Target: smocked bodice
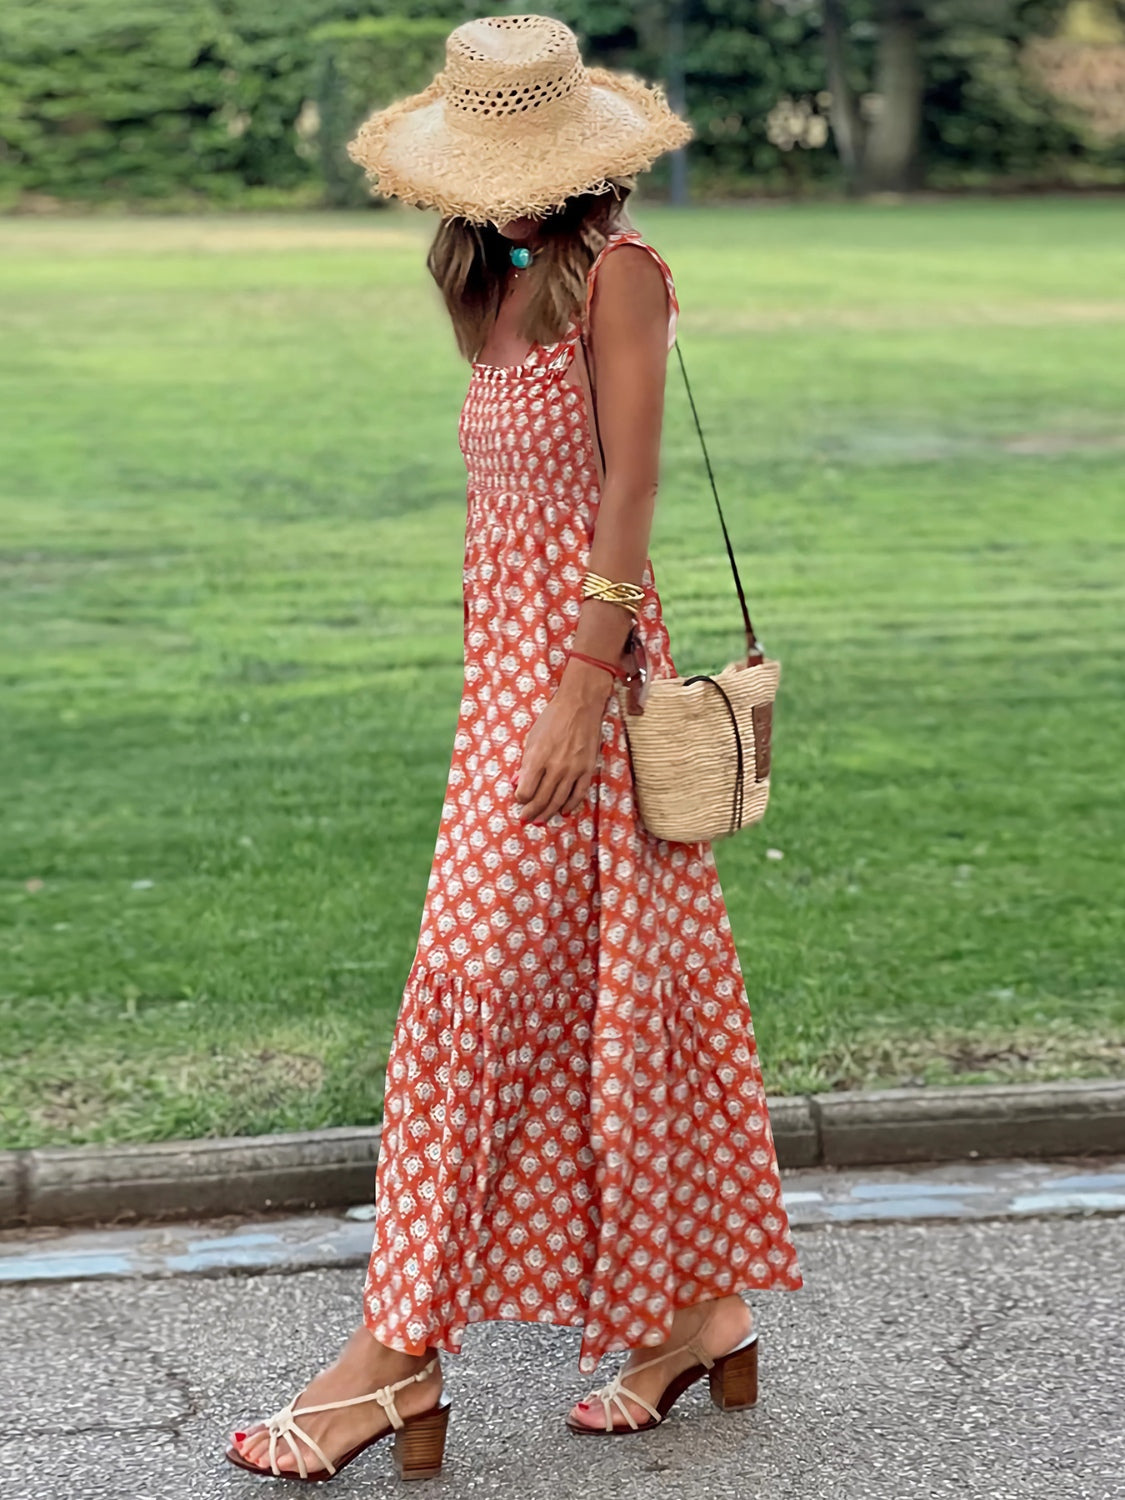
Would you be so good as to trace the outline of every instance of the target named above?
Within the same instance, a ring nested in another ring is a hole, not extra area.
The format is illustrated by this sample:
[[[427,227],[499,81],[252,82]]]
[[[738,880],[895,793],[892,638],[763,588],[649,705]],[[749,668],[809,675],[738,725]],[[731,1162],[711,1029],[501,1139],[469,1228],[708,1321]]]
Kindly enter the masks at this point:
[[[469,490],[492,495],[516,494],[536,496],[571,506],[597,505],[599,484],[582,388],[564,377],[573,360],[578,334],[576,328],[552,346],[535,346],[522,364],[510,366],[474,364],[459,426],[460,447],[467,466]]]

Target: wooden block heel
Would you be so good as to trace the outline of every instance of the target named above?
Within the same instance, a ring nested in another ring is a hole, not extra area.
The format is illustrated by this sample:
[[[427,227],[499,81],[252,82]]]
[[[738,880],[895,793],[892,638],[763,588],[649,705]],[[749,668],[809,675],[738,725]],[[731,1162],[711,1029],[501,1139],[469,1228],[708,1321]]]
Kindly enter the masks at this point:
[[[644,1431],[663,1422],[679,1397],[704,1376],[708,1376],[712,1401],[722,1410],[736,1410],[753,1406],[757,1399],[757,1331],[750,1332],[738,1346],[721,1356],[710,1356],[702,1345],[701,1336],[709,1321],[709,1317],[695,1337],[684,1344],[618,1374],[606,1385],[591,1393],[586,1402],[601,1401],[604,1411],[604,1425],[593,1426],[568,1416],[567,1424],[571,1431],[580,1435],[617,1436]],[[654,1406],[624,1383],[628,1378],[684,1350],[690,1351],[699,1361],[671,1379]],[[638,1422],[628,1403],[636,1403],[649,1414],[646,1420]],[[614,1423],[614,1416],[619,1413],[624,1419],[624,1424]]]
[[[749,1341],[727,1355],[718,1359],[708,1373],[711,1399],[716,1406],[723,1410],[739,1410],[754,1406],[758,1397],[758,1336],[754,1333]]]
[[[412,1480],[436,1477],[441,1472],[451,1404],[443,1399],[436,1408],[417,1417],[406,1419],[405,1425],[395,1434],[394,1460],[397,1473],[401,1480]]]

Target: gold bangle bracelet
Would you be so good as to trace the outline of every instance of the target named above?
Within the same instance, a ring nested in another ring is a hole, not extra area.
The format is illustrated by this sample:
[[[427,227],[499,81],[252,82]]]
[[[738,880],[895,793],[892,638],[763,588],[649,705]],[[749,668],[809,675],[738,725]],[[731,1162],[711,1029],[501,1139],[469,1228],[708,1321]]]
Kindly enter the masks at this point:
[[[637,605],[645,598],[645,591],[643,587],[628,581],[612,581],[591,571],[587,571],[583,583],[582,599],[596,599],[617,604],[624,608],[636,619],[637,615]]]
[[[637,611],[636,606],[624,600],[610,597],[598,592],[591,591],[583,594],[583,600],[596,599],[615,604],[627,611],[633,619],[637,620]]]

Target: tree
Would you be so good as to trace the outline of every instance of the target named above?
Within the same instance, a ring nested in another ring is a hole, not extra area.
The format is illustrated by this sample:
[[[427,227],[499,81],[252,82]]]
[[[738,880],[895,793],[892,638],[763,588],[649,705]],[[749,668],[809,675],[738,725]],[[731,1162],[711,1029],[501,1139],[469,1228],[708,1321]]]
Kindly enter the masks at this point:
[[[831,120],[836,147],[850,188],[855,192],[906,191],[920,185],[923,122],[934,58],[951,39],[980,34],[1009,49],[1013,58],[1025,37],[1057,25],[1070,0],[822,0],[822,31],[828,82],[832,97]],[[869,33],[873,44],[873,62],[868,78],[857,64],[852,38]]]
[[[917,185],[924,88],[923,68],[920,52],[922,8],[918,0],[877,0],[876,13],[877,36],[874,93],[880,104],[866,135],[862,185],[869,191],[909,189]]]

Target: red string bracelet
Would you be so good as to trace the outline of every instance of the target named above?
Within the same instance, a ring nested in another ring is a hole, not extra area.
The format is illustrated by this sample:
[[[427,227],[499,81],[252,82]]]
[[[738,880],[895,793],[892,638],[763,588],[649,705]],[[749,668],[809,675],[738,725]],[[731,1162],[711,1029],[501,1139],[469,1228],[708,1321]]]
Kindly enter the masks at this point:
[[[628,675],[623,668],[577,650],[571,649],[567,652],[568,657],[575,657],[588,663],[602,668],[616,678],[626,680]]]

